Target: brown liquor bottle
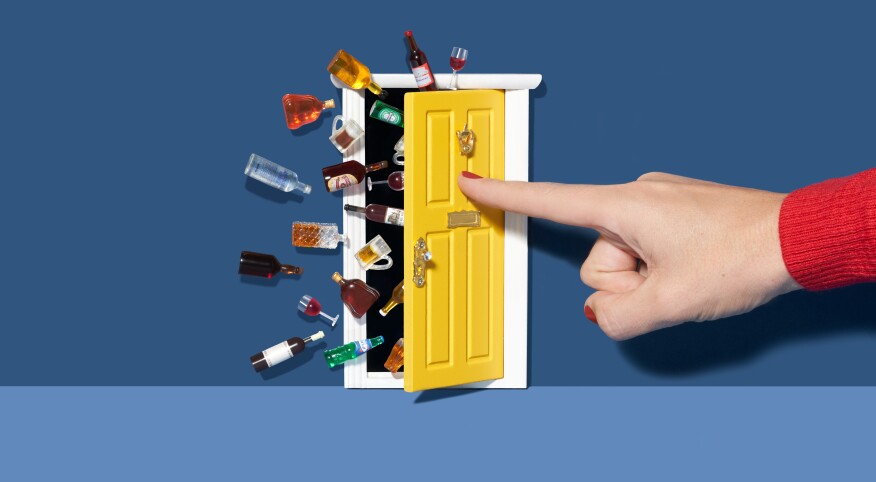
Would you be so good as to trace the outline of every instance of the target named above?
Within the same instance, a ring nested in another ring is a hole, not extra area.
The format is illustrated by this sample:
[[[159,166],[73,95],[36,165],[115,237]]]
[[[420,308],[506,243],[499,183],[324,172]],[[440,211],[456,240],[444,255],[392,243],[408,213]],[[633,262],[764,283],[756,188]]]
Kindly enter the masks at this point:
[[[365,178],[365,174],[388,167],[388,161],[383,161],[366,166],[355,160],[345,162],[327,167],[322,169],[325,184],[327,191],[332,192],[344,189],[348,187],[361,183]]]
[[[438,91],[435,79],[430,67],[425,53],[419,49],[417,44],[413,37],[412,31],[408,30],[405,34],[409,49],[409,63],[418,87],[420,91]]]
[[[332,280],[336,282],[341,288],[341,299],[347,307],[356,318],[361,318],[379,298],[379,292],[362,281],[358,279],[345,280],[339,273],[335,272],[332,276]]]

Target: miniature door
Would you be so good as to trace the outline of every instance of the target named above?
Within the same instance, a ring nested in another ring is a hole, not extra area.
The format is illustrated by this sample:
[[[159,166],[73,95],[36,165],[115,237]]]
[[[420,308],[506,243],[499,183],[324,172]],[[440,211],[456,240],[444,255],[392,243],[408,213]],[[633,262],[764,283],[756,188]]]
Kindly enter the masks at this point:
[[[405,187],[404,196],[405,222],[404,230],[405,290],[404,315],[405,355],[404,388],[407,392],[502,378],[504,374],[505,215],[502,211],[472,204],[457,187],[457,178],[463,170],[496,179],[505,179],[505,93],[496,89],[405,94],[404,104],[405,122]],[[464,156],[457,135],[466,125],[475,136],[473,152]],[[425,263],[421,255],[424,250],[431,252],[431,259]],[[421,238],[426,249],[416,249]],[[421,269],[414,268],[419,261]]]

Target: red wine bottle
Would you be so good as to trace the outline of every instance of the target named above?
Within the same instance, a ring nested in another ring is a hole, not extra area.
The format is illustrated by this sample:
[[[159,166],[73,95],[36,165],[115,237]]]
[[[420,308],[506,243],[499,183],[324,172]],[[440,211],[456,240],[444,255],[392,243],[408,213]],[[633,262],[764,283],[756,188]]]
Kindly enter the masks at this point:
[[[430,67],[425,53],[419,49],[417,44],[413,37],[412,31],[408,30],[405,33],[410,53],[409,58],[409,63],[418,87],[420,91],[438,91],[435,79]]]

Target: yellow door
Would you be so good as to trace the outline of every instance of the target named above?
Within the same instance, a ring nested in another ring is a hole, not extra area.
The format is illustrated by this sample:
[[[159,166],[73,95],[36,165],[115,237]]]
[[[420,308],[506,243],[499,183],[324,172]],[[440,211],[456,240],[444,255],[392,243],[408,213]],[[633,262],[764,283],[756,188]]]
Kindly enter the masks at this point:
[[[405,284],[404,323],[405,351],[404,386],[406,391],[416,391],[500,378],[504,377],[504,212],[474,205],[458,189],[457,177],[464,169],[485,177],[504,179],[504,92],[492,90],[409,93],[405,95],[405,149],[404,234]],[[422,237],[432,257],[425,265],[422,288],[414,282],[415,244]],[[466,123],[475,136],[474,149],[470,156],[461,155],[456,132],[463,130]],[[480,211],[480,226],[471,226],[474,215],[471,211]]]

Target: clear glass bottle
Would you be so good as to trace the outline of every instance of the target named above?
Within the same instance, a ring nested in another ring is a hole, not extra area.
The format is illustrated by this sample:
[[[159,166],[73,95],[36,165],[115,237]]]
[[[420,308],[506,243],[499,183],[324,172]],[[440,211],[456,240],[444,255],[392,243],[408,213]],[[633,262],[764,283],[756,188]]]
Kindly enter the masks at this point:
[[[296,173],[271,161],[253,153],[250,157],[247,165],[245,169],[245,174],[250,177],[284,192],[289,192],[296,189],[305,194],[311,193],[311,186],[300,182]]]
[[[332,276],[332,280],[336,282],[340,287],[340,297],[355,318],[360,318],[365,315],[368,311],[378,299],[380,295],[378,291],[361,280],[357,279],[345,280],[339,273],[335,272]]]
[[[367,173],[373,172],[388,167],[388,161],[383,161],[376,163],[370,164],[366,166],[356,160],[352,160],[323,168],[324,182],[328,192],[338,191],[360,183],[364,180]]]
[[[332,98],[324,102],[311,95],[285,94],[282,99],[282,102],[286,118],[288,128],[294,130],[302,126],[313,122],[317,120],[324,109],[335,108],[335,102]]]
[[[353,342],[328,350],[324,351],[324,357],[330,369],[347,361],[351,360],[365,353],[371,349],[382,344],[384,340],[383,336],[380,336]]]
[[[334,249],[338,247],[338,243],[342,243],[347,241],[347,237],[338,232],[338,225],[333,223],[311,223],[300,221],[295,221],[292,225],[292,245],[301,248],[311,248]]]
[[[385,317],[393,308],[400,304],[404,303],[404,280],[402,280],[394,289],[390,300],[386,303],[384,307],[379,310],[380,315]]]
[[[303,268],[291,265],[281,264],[276,257],[272,255],[245,251],[241,251],[239,269],[238,273],[242,275],[256,276],[270,279],[280,272],[291,275],[299,275],[303,273]]]
[[[251,363],[256,372],[260,372],[272,366],[274,366],[293,357],[305,349],[305,344],[324,338],[324,332],[320,331],[315,334],[303,339],[298,337],[294,337],[284,341],[250,357]]]
[[[388,93],[372,80],[370,70],[366,66],[342,49],[335,55],[328,65],[327,70],[341,81],[353,89],[358,90],[366,88],[376,95],[382,100],[386,99]]]
[[[362,207],[345,204],[344,209],[351,212],[363,213],[367,219],[375,222],[400,226],[404,225],[404,210],[378,204],[370,204],[365,207]]]

